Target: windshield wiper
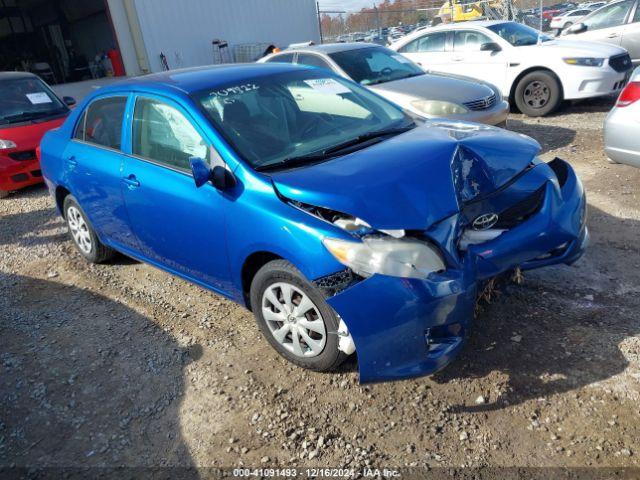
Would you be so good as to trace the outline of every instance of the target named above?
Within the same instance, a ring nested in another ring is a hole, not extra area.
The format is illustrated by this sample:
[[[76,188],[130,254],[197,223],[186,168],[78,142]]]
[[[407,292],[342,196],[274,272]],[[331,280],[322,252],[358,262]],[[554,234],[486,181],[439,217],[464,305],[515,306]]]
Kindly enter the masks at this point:
[[[273,163],[256,166],[254,170],[263,172],[293,167],[325,160],[333,157],[336,155],[325,155],[323,151],[321,152],[304,155],[289,157]]]
[[[397,127],[378,130],[362,134],[357,137],[322,150],[304,155],[289,157],[274,163],[257,166],[254,170],[261,171],[270,171],[285,168],[290,168],[301,165],[324,161],[339,156],[340,152],[349,148],[368,141],[390,135],[403,133],[415,127],[415,123],[401,127]]]
[[[42,112],[22,112],[17,114],[6,116],[1,118],[0,121],[7,124],[17,121],[23,121],[36,120],[66,113],[66,110],[60,109],[56,110]]]
[[[369,132],[362,134],[355,138],[325,149],[322,153],[328,154],[332,154],[367,141],[389,135],[396,135],[410,130],[416,126],[413,122],[412,124],[401,127],[388,128]]]

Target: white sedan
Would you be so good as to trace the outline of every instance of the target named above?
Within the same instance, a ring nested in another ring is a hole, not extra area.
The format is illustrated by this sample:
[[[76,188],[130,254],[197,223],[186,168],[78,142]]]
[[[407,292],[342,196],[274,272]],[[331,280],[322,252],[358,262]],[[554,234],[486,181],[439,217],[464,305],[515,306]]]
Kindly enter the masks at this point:
[[[520,111],[530,116],[541,116],[553,112],[563,100],[583,99],[617,93],[623,88],[631,73],[632,65],[629,55],[623,48],[601,43],[555,39],[525,25],[506,21],[479,21],[443,25],[413,33],[392,44],[390,48],[401,53],[420,65],[423,69],[463,75],[477,78],[497,86],[505,97],[510,98]]]
[[[587,15],[593,11],[594,9],[586,8],[579,9],[568,11],[552,18],[549,27],[553,30],[560,31],[580,21],[580,19]]]

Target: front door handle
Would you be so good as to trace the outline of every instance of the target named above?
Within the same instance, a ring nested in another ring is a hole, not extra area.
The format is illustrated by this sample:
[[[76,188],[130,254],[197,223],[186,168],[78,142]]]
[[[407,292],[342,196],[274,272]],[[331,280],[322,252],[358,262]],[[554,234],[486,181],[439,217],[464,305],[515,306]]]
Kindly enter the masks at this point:
[[[617,38],[618,36],[618,34],[616,33],[610,33],[608,36],[608,38]]]
[[[459,62],[464,60],[464,58],[462,57],[453,57],[452,60],[456,62]]]
[[[70,168],[74,168],[76,167],[78,163],[75,156],[71,156],[67,158],[67,162]]]
[[[137,179],[135,175],[132,174],[122,179],[124,180],[123,181],[128,187],[130,189],[138,188],[140,186],[140,182]]]

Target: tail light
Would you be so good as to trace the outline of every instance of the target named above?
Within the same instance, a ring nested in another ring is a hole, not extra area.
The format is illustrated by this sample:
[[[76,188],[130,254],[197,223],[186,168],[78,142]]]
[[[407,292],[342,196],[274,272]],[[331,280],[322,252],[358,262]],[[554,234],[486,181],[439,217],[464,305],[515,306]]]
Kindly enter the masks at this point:
[[[627,84],[625,88],[622,91],[616,103],[616,107],[625,107],[630,105],[636,101],[640,99],[640,82],[636,81]]]

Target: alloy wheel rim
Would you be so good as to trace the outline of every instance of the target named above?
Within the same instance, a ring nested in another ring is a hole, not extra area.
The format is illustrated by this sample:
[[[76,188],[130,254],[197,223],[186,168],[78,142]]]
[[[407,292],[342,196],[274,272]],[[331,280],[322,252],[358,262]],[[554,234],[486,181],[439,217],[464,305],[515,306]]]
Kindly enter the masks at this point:
[[[523,94],[524,102],[532,108],[539,109],[544,107],[549,101],[551,94],[550,90],[547,84],[539,80],[535,80],[526,85]]]
[[[91,252],[92,246],[91,236],[90,235],[88,226],[79,210],[76,207],[72,206],[67,209],[67,221],[74,241],[78,247],[83,253],[87,254]]]
[[[271,285],[264,291],[262,299],[262,315],[271,333],[277,342],[289,352],[296,356],[306,358],[314,357],[320,354],[325,347],[327,334],[325,324],[318,308],[304,292],[294,285],[284,282],[279,282]]]

